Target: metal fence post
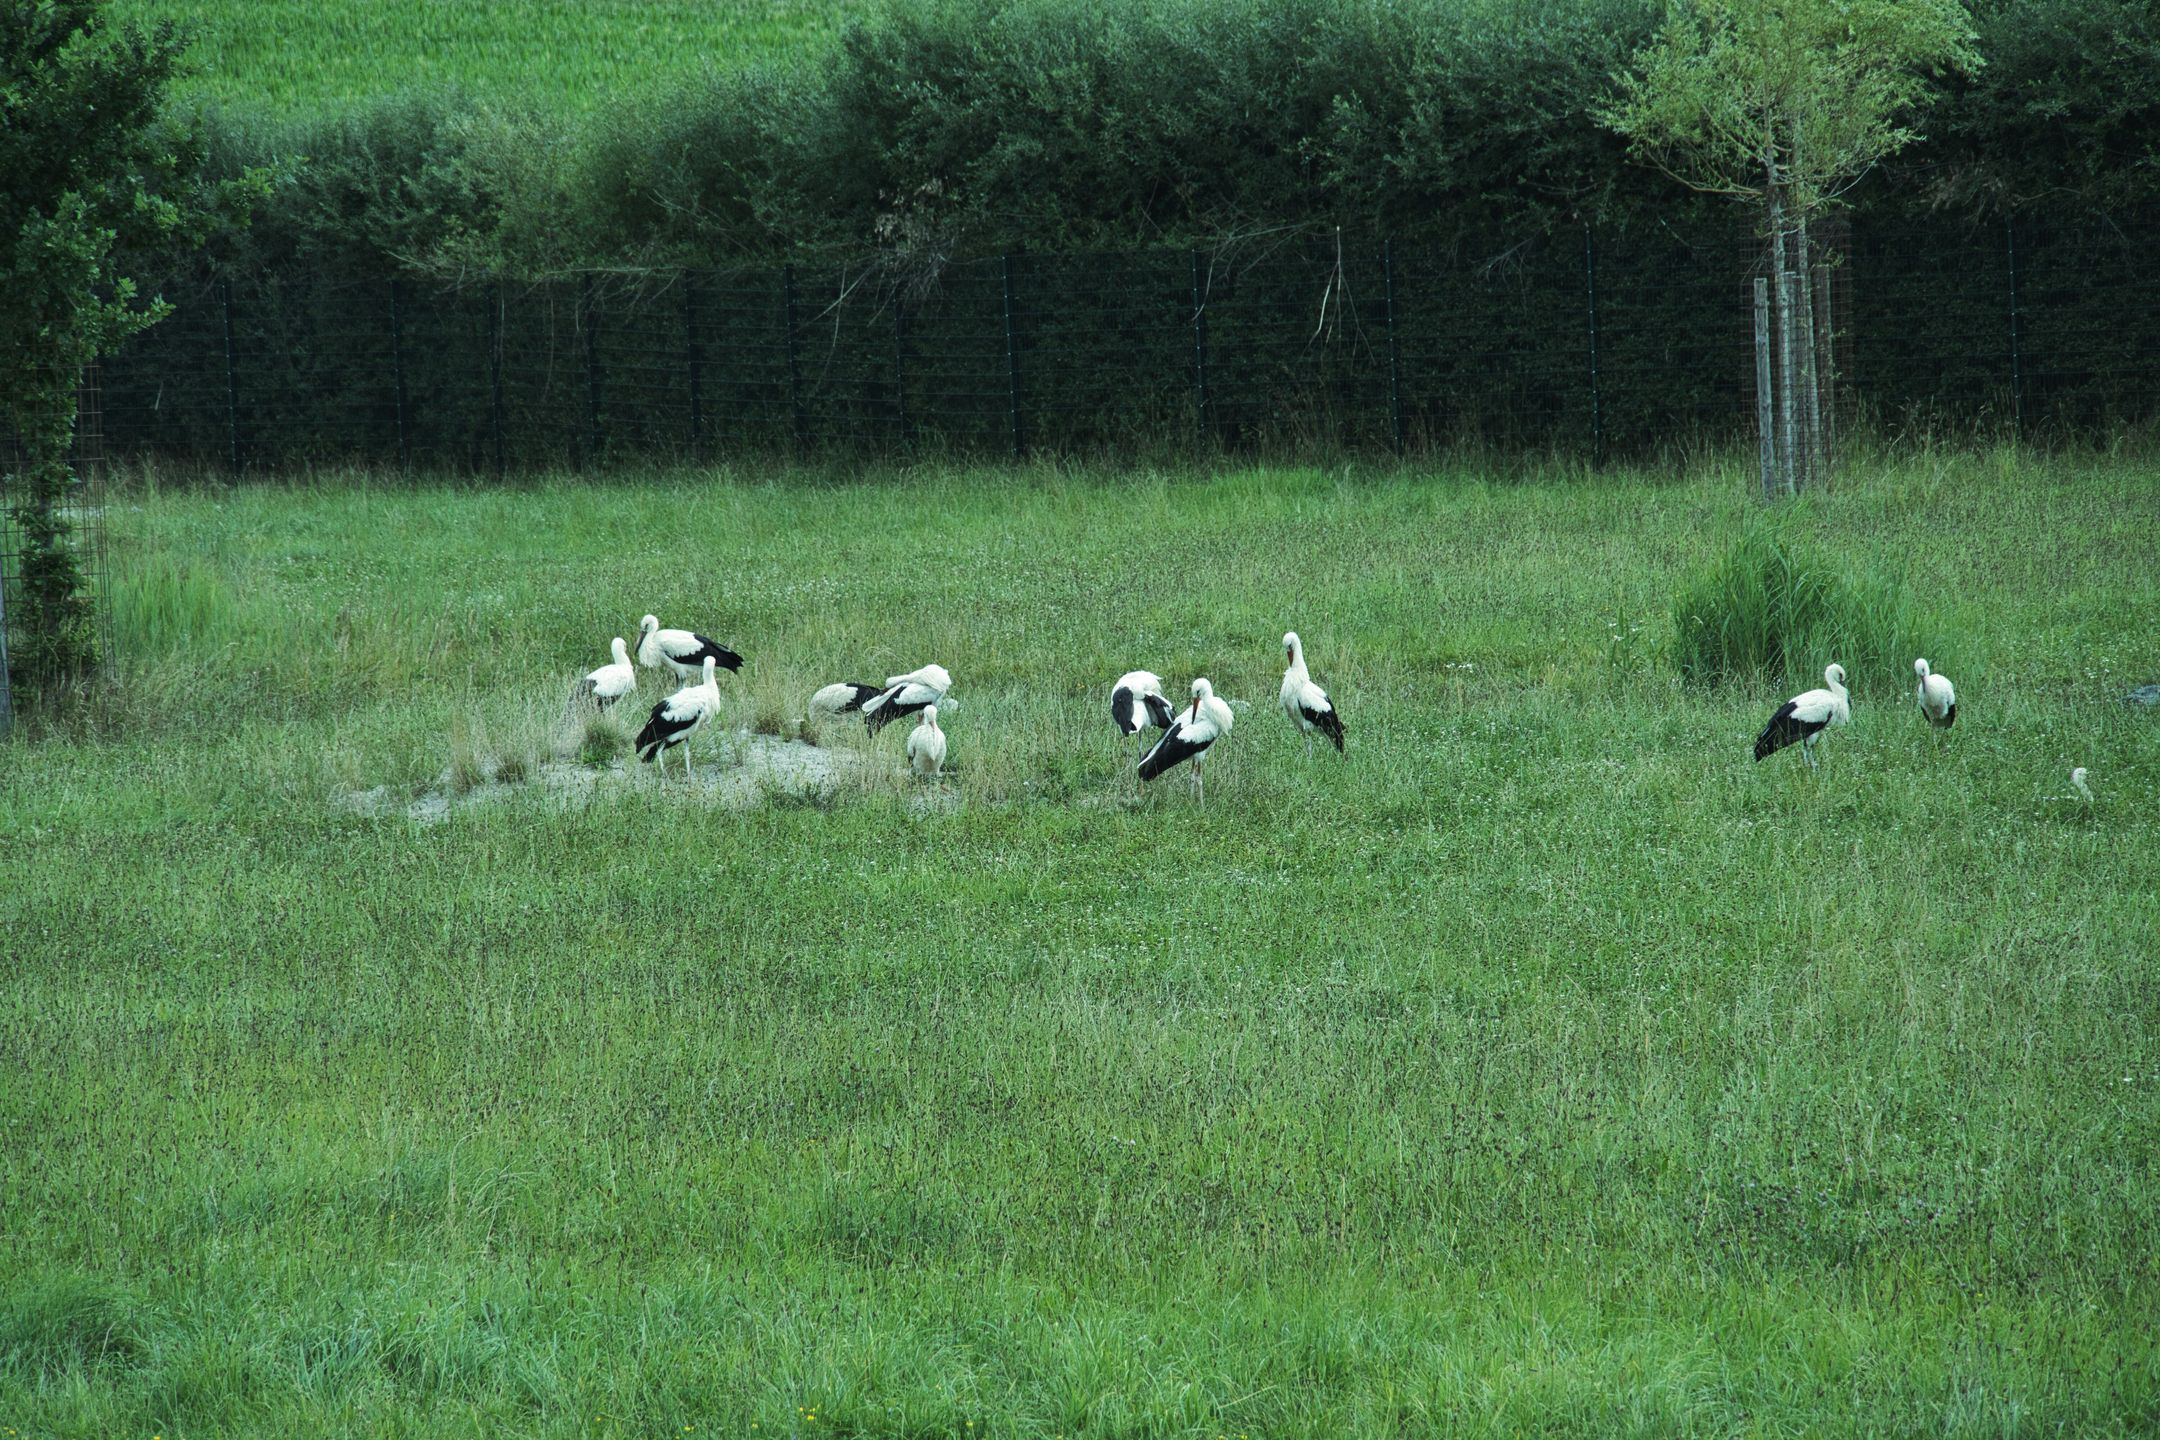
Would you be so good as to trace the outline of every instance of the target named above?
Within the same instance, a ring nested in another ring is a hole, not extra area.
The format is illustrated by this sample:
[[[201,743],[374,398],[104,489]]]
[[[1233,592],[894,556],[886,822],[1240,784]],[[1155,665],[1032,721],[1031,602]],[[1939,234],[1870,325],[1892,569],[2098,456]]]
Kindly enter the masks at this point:
[[[1762,493],[1766,501],[1774,500],[1778,494],[1777,470],[1772,393],[1769,283],[1767,277],[1756,277],[1753,283],[1754,339],[1756,366],[1756,406],[1759,436],[1759,462]]]
[[[793,265],[783,267],[783,285],[786,363],[794,438],[798,452],[807,444],[806,421],[802,398],[798,357],[798,308],[796,275]]]
[[[911,421],[906,402],[906,373],[905,369],[906,327],[904,296],[896,290],[893,299],[894,376],[893,381],[896,413],[901,441],[905,444],[913,438]]]
[[[228,416],[228,461],[230,470],[237,474],[241,464],[235,334],[230,278],[220,280],[219,290],[222,318]]]
[[[1388,396],[1393,446],[1399,455],[1406,447],[1401,388],[1401,368],[1396,324],[1395,272],[1392,255],[1392,240],[1383,241],[1383,267],[1386,341],[1388,350]]]
[[[1593,467],[1602,467],[1604,456],[1601,397],[1598,357],[1598,314],[1596,284],[1596,256],[1593,225],[1587,220],[1584,225],[1584,271],[1586,288],[1588,373],[1591,414],[1591,455]]]
[[[389,284],[389,307],[391,354],[394,389],[395,438],[400,469],[409,469],[409,447],[407,427],[407,389],[402,357],[402,334],[399,280],[392,278]]]
[[[1193,371],[1198,420],[1199,437],[1204,444],[1210,434],[1207,335],[1201,252],[1189,251],[1190,297],[1192,309]]]
[[[683,275],[684,295],[684,320],[691,456],[694,463],[702,458],[703,426],[702,403],[702,357],[697,317],[695,275],[687,271]]]
[[[1021,404],[1021,390],[1014,308],[1013,257],[1009,253],[1001,256],[1001,265],[1006,363],[1009,397],[1009,416],[1012,451],[1015,459],[1020,459],[1024,451]]]
[[[589,273],[581,277],[580,296],[580,314],[584,337],[584,353],[587,383],[587,463],[598,462],[602,447],[601,416],[601,378],[596,335],[598,316],[593,296],[594,287],[592,277]]]
[[[6,581],[4,572],[0,572],[0,740],[5,740],[11,732],[13,717],[13,702],[8,657],[6,607]]]
[[[2008,272],[2009,322],[2009,349],[2014,436],[2021,441],[2024,434],[2020,309],[2014,227],[2014,219],[2005,216],[2005,241]]]
[[[506,300],[503,283],[499,278],[493,287],[489,323],[490,419],[494,470],[497,480],[501,479],[505,472],[504,400],[503,387],[503,332]]]

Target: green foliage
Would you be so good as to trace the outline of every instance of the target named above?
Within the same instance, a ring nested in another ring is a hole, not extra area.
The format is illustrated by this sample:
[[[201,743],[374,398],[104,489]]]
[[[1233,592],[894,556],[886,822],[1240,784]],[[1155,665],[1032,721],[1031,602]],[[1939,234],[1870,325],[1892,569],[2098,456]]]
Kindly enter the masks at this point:
[[[475,59],[452,74],[398,69],[397,93],[277,119],[235,97],[208,114],[218,175],[276,162],[294,173],[229,258],[243,269],[280,256],[459,277],[498,267],[528,278],[582,266],[647,266],[875,254],[920,277],[954,254],[1278,242],[1285,232],[1351,227],[1413,243],[1452,243],[1467,230],[1529,232],[1595,214],[1607,225],[1670,225],[1701,205],[1628,157],[1626,141],[1600,121],[1624,99],[1619,77],[1656,37],[1663,9],[1651,0],[1406,0],[1110,0],[938,0],[868,7],[837,26],[834,39],[769,50],[717,49],[686,65],[667,24],[589,42],[597,65],[653,47],[589,112],[554,102]],[[1994,0],[1977,18],[1983,67],[1941,21],[1955,6],[1811,2],[1788,23],[1844,17],[1912,64],[1848,64],[1860,43],[1828,46],[1807,114],[1828,175],[1859,154],[1928,131],[1891,183],[1854,197],[1876,207],[1947,201],[1982,206],[2047,191],[2114,203],[2159,193],[2160,82],[2130,0],[2086,14],[2070,0]],[[1958,64],[1933,75],[1921,60],[1946,48]],[[1788,79],[1757,65],[1740,78]]]
[[[1913,658],[1929,652],[1916,648],[1924,631],[1906,587],[1893,579],[1859,575],[1796,535],[1793,524],[1762,516],[1751,518],[1723,555],[1685,580],[1672,602],[1672,656],[1683,681],[1697,685],[1735,682],[1804,688],[1819,684],[1826,664],[1842,664],[1853,692],[1886,695],[1902,689]],[[1954,668],[1956,658],[1945,656],[1941,663]]]
[[[250,173],[218,186],[198,182],[202,148],[193,129],[159,124],[159,110],[179,64],[180,42],[169,22],[151,31],[109,25],[102,0],[0,0],[0,295],[0,421],[18,433],[23,459],[8,487],[22,554],[10,605],[9,667],[29,679],[47,680],[94,663],[93,627],[69,535],[68,508],[79,487],[66,458],[73,430],[77,379],[84,365],[163,317],[167,308],[154,298],[142,304],[120,258],[193,242],[216,221],[238,219],[261,182]]]
[[[1907,121],[1928,97],[1935,75],[1980,68],[1969,17],[1961,0],[1793,0],[1773,5],[1751,0],[1682,0],[1669,8],[1663,27],[1620,78],[1620,94],[1599,118],[1629,139],[1633,152],[1698,191],[1768,200],[1802,221],[1823,210],[1872,167],[1917,138]]]
[[[1913,147],[1898,178],[1933,204],[1969,210],[2059,210],[2068,201],[2113,209],[2150,202],[2160,186],[2160,21],[2150,0],[1975,0],[1972,6],[1983,68],[1945,76],[1942,97],[1929,114],[1927,140]]]

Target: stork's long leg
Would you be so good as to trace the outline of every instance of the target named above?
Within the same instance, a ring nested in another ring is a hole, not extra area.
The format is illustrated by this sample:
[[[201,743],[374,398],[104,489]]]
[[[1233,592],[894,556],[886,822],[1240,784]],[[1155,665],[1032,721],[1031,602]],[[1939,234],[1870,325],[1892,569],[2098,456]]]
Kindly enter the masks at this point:
[[[1306,759],[1311,760],[1313,752],[1312,730],[1309,726],[1304,728],[1305,751]]]
[[[694,784],[694,770],[691,759],[689,742],[686,740],[682,747],[683,757],[686,779]]]

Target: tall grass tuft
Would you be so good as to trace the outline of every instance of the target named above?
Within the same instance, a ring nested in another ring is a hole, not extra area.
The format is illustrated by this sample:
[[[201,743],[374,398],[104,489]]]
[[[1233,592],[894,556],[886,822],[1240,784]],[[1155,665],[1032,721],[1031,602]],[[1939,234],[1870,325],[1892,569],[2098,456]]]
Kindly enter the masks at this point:
[[[230,624],[234,611],[233,598],[220,579],[206,569],[178,562],[167,555],[156,555],[120,577],[114,588],[112,616],[119,653],[130,656],[159,656],[211,637]]]
[[[1688,579],[1673,598],[1671,653],[1682,680],[1691,685],[1774,682],[1799,689],[1819,683],[1824,666],[1835,661],[1844,667],[1853,690],[1887,691],[1904,687],[1923,627],[1909,593],[1895,580],[1856,574],[1789,533],[1779,521],[1759,517],[1748,524],[1723,555]]]

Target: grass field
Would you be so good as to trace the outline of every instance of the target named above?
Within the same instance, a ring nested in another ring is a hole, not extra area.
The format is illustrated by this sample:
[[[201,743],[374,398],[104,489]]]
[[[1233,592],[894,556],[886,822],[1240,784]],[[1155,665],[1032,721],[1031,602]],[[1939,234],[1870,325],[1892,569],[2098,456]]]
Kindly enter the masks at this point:
[[[478,95],[586,111],[707,67],[727,68],[751,58],[822,42],[856,6],[853,0],[520,0],[365,0],[343,5],[315,5],[302,0],[114,0],[118,17],[145,22],[170,19],[190,28],[192,60],[198,70],[182,93],[273,111],[311,111],[415,87],[452,84]]]
[[[901,472],[880,476],[666,474],[498,491],[316,482],[112,496],[124,679],[0,755],[0,1074],[0,1427],[26,1435],[1227,1436],[2151,1433],[2160,1418],[2160,723],[2115,698],[2160,674],[2160,467],[1945,453],[1860,465],[1792,525],[1863,574],[1903,578],[1927,610],[1927,652],[1961,688],[1957,729],[1928,732],[1897,674],[1855,674],[1856,715],[1817,775],[1747,750],[1779,688],[1681,689],[1659,657],[1669,595],[1751,509],[1740,467],[1671,474]],[[339,796],[382,784],[405,796],[541,744],[566,682],[649,608],[735,643],[749,664],[723,687],[745,722],[780,725],[816,683],[943,661],[956,675],[947,804],[896,779],[734,811],[695,804],[677,778],[568,808],[526,786],[432,826],[350,813]],[[1102,690],[1137,664],[1247,702],[1195,808],[1181,778],[1129,797]],[[1349,719],[1350,753],[1310,762],[1271,703],[1290,626]],[[2096,805],[2059,800],[2072,763],[2092,769]]]

